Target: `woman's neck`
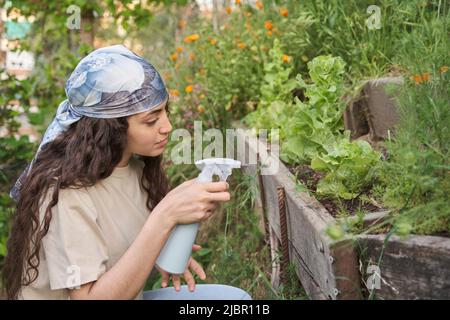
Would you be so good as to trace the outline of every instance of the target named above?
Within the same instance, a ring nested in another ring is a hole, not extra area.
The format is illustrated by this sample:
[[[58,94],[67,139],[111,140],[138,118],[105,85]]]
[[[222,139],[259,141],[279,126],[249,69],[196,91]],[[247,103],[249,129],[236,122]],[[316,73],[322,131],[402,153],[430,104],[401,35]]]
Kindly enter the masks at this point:
[[[132,155],[131,153],[125,152],[124,152],[121,160],[117,165],[116,167],[123,167],[127,166]]]

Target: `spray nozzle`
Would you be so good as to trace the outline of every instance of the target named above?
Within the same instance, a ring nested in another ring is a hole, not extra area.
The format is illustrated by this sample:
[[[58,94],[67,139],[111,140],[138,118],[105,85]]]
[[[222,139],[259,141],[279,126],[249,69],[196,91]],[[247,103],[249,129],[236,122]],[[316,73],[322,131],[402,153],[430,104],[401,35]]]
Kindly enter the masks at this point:
[[[198,178],[198,182],[211,182],[214,175],[218,175],[221,181],[226,181],[229,175],[231,175],[233,168],[240,168],[241,166],[240,161],[228,158],[209,158],[207,159],[199,160],[195,162],[198,169],[202,170]]]

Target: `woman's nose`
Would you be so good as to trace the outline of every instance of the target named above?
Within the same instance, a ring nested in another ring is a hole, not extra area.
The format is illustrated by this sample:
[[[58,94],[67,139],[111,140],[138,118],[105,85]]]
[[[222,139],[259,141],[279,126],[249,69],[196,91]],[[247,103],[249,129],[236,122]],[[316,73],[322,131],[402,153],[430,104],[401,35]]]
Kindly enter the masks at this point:
[[[160,133],[162,134],[166,134],[171,132],[172,130],[172,126],[170,122],[170,121],[166,115],[166,120],[163,124],[160,129]]]

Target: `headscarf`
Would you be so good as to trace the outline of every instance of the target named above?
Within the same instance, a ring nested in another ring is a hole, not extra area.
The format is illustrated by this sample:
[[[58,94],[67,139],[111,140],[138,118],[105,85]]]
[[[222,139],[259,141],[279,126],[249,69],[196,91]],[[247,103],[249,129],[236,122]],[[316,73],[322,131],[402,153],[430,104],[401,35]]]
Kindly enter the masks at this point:
[[[56,116],[47,128],[34,158],[22,173],[11,190],[9,195],[17,202],[23,182],[30,170],[42,147],[53,140],[71,125],[83,117],[104,118],[115,118],[128,116],[152,109],[165,101],[168,97],[168,93],[161,77],[158,72],[151,64],[122,45],[113,45],[95,50],[82,59],[78,64],[66,82],[65,91],[67,99],[61,102],[57,109]]]

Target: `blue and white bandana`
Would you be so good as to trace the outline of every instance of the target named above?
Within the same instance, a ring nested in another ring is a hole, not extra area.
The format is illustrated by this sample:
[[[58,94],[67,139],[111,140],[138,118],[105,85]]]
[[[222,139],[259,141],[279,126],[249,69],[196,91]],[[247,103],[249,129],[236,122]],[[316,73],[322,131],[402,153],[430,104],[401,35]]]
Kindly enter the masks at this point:
[[[94,50],[80,61],[66,83],[65,90],[67,98],[58,107],[55,118],[48,127],[44,135],[34,158],[17,180],[10,192],[10,196],[17,201],[22,187],[22,183],[42,147],[52,141],[72,124],[84,117],[103,118],[115,118],[128,116],[152,109],[167,100],[168,92],[162,79],[157,71],[151,64],[122,45],[115,45]]]

